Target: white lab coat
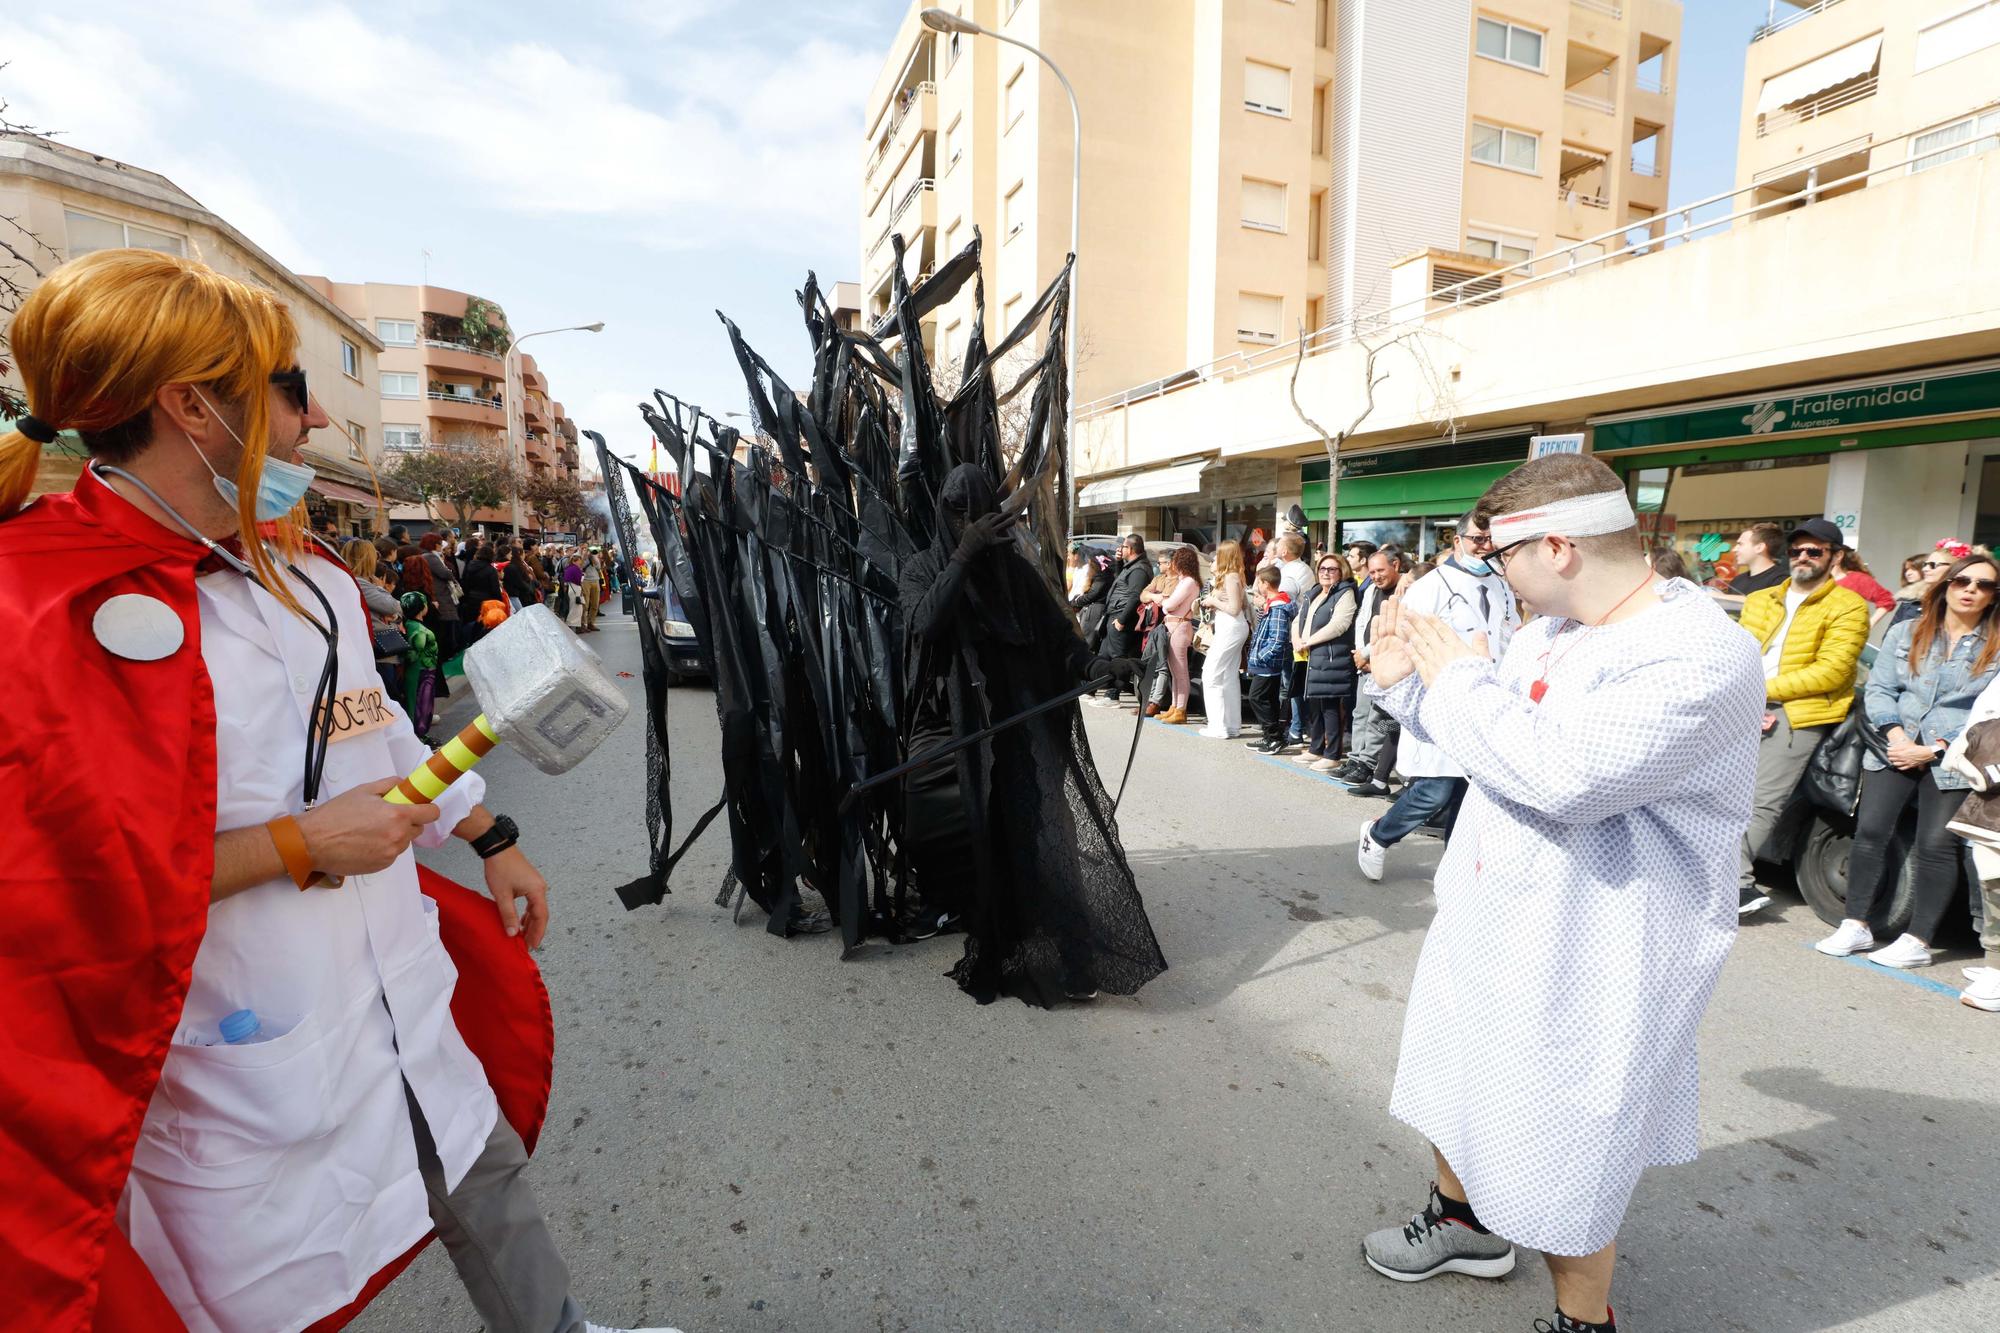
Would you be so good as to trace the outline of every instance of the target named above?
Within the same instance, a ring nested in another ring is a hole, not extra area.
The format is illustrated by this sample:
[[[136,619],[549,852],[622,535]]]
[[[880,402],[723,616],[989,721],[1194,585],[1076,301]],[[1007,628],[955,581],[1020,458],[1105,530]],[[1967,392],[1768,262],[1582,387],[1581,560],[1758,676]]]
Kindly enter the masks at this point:
[[[418,891],[414,857],[409,851],[385,871],[301,893],[286,877],[258,885],[212,906],[179,1025],[141,1130],[118,1220],[192,1333],[283,1333],[298,1330],[351,1301],[374,1273],[421,1238],[431,1226],[404,1089],[407,1081],[433,1133],[447,1180],[455,1186],[478,1156],[499,1112],[482,1067],[460,1038],[447,1007],[458,975],[440,943],[434,905]],[[213,687],[217,717],[216,828],[239,829],[302,810],[306,721],[325,654],[324,639],[247,577],[219,572],[197,580],[203,658]],[[429,755],[394,702],[390,726],[330,746],[322,786],[323,801],[370,780],[406,775]],[[333,608],[339,625],[340,690],[380,686],[366,617],[352,579],[332,563],[310,556],[301,562]],[[438,800],[442,814],[419,841],[435,847],[483,795],[484,783],[471,773]],[[235,1046],[218,1043],[220,1019],[245,1007],[258,1013],[266,1040]],[[300,605],[323,617],[319,601],[293,580]]]
[[[1519,622],[1518,608],[1510,588],[1497,572],[1475,577],[1448,560],[1443,560],[1428,574],[1416,581],[1400,600],[1405,608],[1445,620],[1467,643],[1479,632],[1487,636],[1489,657],[1500,661]],[[1451,760],[1445,750],[1405,728],[1398,746],[1397,768],[1404,777],[1464,777],[1464,770]],[[1487,590],[1485,615],[1481,611],[1480,588]]]

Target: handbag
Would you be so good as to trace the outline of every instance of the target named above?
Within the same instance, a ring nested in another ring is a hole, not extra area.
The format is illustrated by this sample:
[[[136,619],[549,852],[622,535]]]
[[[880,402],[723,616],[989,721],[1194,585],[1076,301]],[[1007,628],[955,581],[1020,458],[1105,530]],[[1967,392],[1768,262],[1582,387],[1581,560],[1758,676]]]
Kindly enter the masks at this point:
[[[399,657],[411,649],[410,642],[402,630],[392,625],[383,625],[373,628],[372,637],[375,654],[378,658],[389,657]]]
[[[1887,766],[1887,739],[1880,729],[1869,723],[1857,698],[1841,723],[1823,738],[1807,764],[1803,785],[1808,798],[1818,807],[1850,819],[1856,812],[1865,770],[1864,756],[1870,754]]]

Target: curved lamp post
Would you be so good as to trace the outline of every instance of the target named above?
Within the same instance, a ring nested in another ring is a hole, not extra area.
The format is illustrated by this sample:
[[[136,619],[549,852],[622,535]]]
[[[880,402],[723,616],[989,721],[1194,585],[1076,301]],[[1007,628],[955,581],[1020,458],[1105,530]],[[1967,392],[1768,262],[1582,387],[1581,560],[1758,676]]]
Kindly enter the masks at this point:
[[[936,32],[987,36],[1027,51],[1048,67],[1067,94],[1072,115],[1073,141],[1069,252],[1073,258],[1078,256],[1081,146],[1080,114],[1074,89],[1059,67],[1039,48],[992,30],[943,9],[932,6],[921,11],[920,17],[925,26]],[[1077,485],[1073,469],[1076,424],[1075,413],[1078,314],[1076,268],[1072,267],[1067,331],[1065,469],[1068,478],[1065,511],[1067,528],[1066,540],[1075,533]]]
[[[524,456],[525,446],[523,441],[517,451],[511,409],[506,409],[506,432],[508,441],[511,521],[516,539],[521,536],[521,512],[516,462]],[[503,353],[503,368],[507,393],[512,393],[516,369],[515,350],[530,338],[569,331],[601,332],[605,327],[603,320],[589,324],[555,328],[528,333],[512,339]],[[525,431],[525,387],[523,383],[521,394],[523,413],[523,427]]]

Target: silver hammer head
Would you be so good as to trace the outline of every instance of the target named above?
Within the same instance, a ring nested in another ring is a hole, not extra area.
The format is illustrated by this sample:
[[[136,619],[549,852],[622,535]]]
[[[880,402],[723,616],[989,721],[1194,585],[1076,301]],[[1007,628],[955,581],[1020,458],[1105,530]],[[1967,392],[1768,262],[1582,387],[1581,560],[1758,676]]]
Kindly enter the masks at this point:
[[[622,721],[629,709],[629,703],[594,653],[544,605],[536,604],[515,613],[463,654],[464,673],[498,736],[546,773],[561,774],[578,764]]]

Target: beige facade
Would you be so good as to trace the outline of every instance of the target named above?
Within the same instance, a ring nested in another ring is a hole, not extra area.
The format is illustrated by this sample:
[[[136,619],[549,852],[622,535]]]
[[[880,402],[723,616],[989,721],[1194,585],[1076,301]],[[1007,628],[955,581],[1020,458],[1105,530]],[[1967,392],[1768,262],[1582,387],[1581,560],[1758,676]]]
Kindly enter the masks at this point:
[[[1076,87],[1083,127],[1078,400],[1086,402],[1277,344],[1387,303],[1390,263],[1409,250],[1434,247],[1511,261],[1654,215],[1664,204],[1680,7],[1669,0],[1514,0],[1495,6],[1448,0],[1396,6],[1320,0],[961,0],[956,13],[1046,51]],[[895,236],[906,242],[906,274],[914,281],[982,232],[988,321],[1003,329],[1059,271],[1069,248],[1072,118],[1061,86],[1032,55],[987,37],[938,35],[922,27],[912,0],[867,102],[862,153],[862,303],[867,324],[889,313]],[[945,362],[961,356],[970,332],[970,294],[934,312],[925,340]],[[1465,52],[1463,60],[1437,61],[1441,41]]]
[[[300,333],[299,363],[332,425],[310,438],[305,452],[321,478],[308,505],[331,518],[342,533],[371,532],[380,520],[373,476],[383,446],[382,413],[374,385],[382,342],[311,283],[291,272],[239,231],[159,174],[47,140],[11,136],[0,139],[0,213],[13,218],[47,250],[23,244],[20,249],[44,274],[57,263],[108,247],[135,246],[194,257],[223,273],[275,292],[287,303]],[[36,490],[66,489],[75,482],[81,462],[66,453],[50,453]],[[30,287],[40,280],[27,263],[1,255],[12,277]]]
[[[1771,0],[1768,23],[1756,32],[1747,50],[1737,169],[1738,187],[1758,186],[1751,200],[1760,204],[1830,187],[1832,192],[1879,186],[2000,145],[2000,3],[1988,0],[1839,0],[1792,4]]]

